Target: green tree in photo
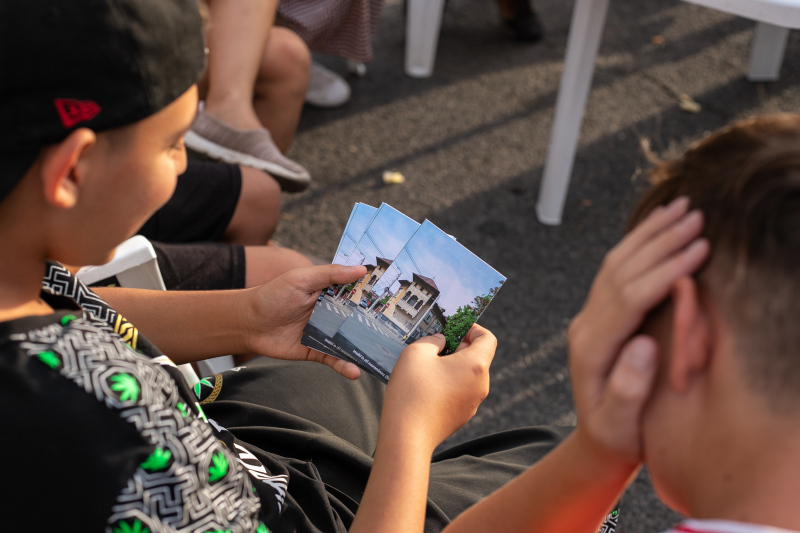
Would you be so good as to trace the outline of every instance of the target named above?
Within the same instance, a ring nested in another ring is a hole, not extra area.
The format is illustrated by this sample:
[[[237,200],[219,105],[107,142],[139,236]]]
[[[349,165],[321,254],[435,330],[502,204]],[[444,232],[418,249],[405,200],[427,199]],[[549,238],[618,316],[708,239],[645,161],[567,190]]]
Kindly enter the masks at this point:
[[[472,326],[478,320],[478,315],[471,306],[462,306],[452,315],[447,320],[443,333],[446,339],[445,354],[453,353]]]
[[[443,333],[446,338],[445,354],[453,353],[469,330],[488,306],[501,287],[503,283],[502,280],[498,286],[491,288],[487,294],[476,296],[473,300],[471,304],[460,307],[452,316],[447,317],[447,321]],[[446,312],[442,308],[442,312],[446,317]]]
[[[477,296],[474,298],[472,303],[470,306],[479,317],[485,310],[491,302],[494,297],[501,287],[503,282],[501,281],[499,285],[491,289],[488,294]]]

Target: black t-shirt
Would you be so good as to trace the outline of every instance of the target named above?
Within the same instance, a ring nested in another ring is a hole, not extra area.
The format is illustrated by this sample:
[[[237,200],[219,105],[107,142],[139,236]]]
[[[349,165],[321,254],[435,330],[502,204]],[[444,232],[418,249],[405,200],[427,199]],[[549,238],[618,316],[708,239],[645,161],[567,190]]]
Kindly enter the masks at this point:
[[[31,531],[104,531],[119,532],[194,531],[267,532],[280,518],[288,481],[287,475],[272,476],[229,432],[209,421],[177,368],[132,326],[60,265],[49,263],[41,296],[58,311],[52,315],[24,318],[0,323],[0,422],[3,428],[0,449],[3,467],[2,519],[5,529]]]

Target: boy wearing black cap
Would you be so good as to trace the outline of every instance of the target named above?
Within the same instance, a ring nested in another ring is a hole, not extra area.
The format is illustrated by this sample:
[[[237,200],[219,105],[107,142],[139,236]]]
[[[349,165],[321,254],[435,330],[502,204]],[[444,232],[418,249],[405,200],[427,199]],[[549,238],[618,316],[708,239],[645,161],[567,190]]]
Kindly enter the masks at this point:
[[[4,459],[3,524],[7,529],[135,532],[174,531],[357,531],[441,529],[457,514],[539,458],[561,435],[556,431],[522,430],[469,443],[437,457],[428,483],[432,449],[472,416],[488,389],[488,367],[497,345],[492,334],[476,325],[455,357],[440,358],[443,336],[426,337],[405,350],[387,390],[375,380],[343,380],[322,365],[302,365],[263,358],[244,369],[215,376],[212,388],[201,383],[192,392],[173,363],[229,353],[257,353],[278,359],[319,361],[348,378],[359,377],[358,367],[302,347],[298,342],[321,289],[335,283],[348,283],[363,276],[363,267],[326,266],[296,270],[256,289],[197,293],[130,292],[134,312],[150,319],[146,329],[171,358],[55,261],[73,265],[100,264],[169,197],[187,161],[181,139],[192,123],[197,105],[196,81],[204,67],[204,48],[196,0],[79,0],[0,3],[0,241],[0,417],[4,431],[0,452]],[[481,477],[481,484],[465,483],[465,475]]]

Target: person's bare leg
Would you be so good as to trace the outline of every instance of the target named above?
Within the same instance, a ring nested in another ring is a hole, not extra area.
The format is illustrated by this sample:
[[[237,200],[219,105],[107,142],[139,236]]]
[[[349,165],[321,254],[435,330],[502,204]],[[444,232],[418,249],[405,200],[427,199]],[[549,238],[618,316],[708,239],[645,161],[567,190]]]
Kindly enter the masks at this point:
[[[265,283],[290,270],[314,265],[311,260],[302,254],[291,249],[278,246],[245,246],[245,262],[246,266],[245,287],[253,287]]]
[[[209,48],[208,63],[208,91],[205,97],[205,109],[209,114],[231,126],[244,130],[258,129],[262,126],[252,107],[253,92],[270,32],[272,28],[278,0],[209,0],[209,12],[211,21],[207,39]]]
[[[280,186],[272,177],[261,171],[248,167],[240,166],[242,177],[242,184],[240,196],[231,220],[223,236],[225,242],[252,246],[259,245],[266,245],[276,230],[280,216],[281,198]]]
[[[292,31],[285,28],[275,27],[271,32],[262,55],[254,92],[253,107],[260,121],[270,132],[276,145],[284,154],[288,149],[296,131],[303,106],[310,73],[311,55],[304,41]]]

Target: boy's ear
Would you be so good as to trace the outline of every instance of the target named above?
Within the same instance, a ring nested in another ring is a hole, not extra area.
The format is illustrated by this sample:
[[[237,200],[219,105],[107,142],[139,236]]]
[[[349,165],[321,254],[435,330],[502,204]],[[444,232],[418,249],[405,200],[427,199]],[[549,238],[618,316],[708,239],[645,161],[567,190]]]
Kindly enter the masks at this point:
[[[676,281],[672,293],[673,310],[672,333],[672,351],[670,361],[668,378],[671,387],[681,393],[687,390],[693,377],[707,368],[710,361],[712,350],[712,340],[711,321],[700,299],[696,281],[690,277],[684,277]]]
[[[41,173],[43,182],[43,191],[45,200],[56,208],[65,209],[73,207],[77,202],[82,181],[82,174],[78,163],[83,153],[96,142],[96,136],[94,132],[86,128],[81,128],[74,131],[62,141],[43,150],[42,155]]]

